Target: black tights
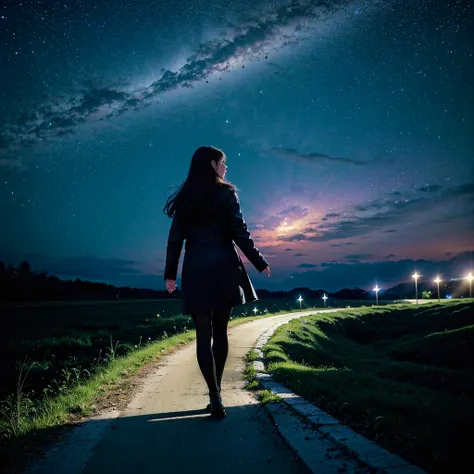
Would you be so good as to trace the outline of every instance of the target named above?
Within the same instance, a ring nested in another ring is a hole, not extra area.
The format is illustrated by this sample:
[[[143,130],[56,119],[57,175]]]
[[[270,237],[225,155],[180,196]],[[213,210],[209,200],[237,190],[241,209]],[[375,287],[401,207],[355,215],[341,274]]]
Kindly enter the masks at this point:
[[[209,389],[209,394],[220,392],[221,382],[228,351],[227,327],[233,308],[222,310],[216,310],[199,313],[193,313],[192,316],[196,329],[196,351],[198,364]]]

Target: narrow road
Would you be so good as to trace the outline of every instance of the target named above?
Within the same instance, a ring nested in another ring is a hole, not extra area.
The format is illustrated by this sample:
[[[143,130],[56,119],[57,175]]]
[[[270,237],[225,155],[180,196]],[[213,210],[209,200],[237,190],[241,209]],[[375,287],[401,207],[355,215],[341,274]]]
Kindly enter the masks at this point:
[[[260,335],[276,323],[284,322],[297,316],[312,314],[318,311],[308,311],[266,318],[228,329],[230,349],[222,386],[222,394],[228,415],[223,421],[210,420],[204,408],[208,402],[207,391],[196,361],[194,343],[166,357],[145,382],[142,388],[123,413],[109,425],[97,445],[89,449],[78,445],[77,450],[91,451],[91,455],[84,459],[81,467],[70,465],[66,473],[97,474],[106,472],[123,473],[137,472],[141,474],[158,472],[222,474],[253,473],[308,473],[306,468],[278,435],[267,414],[251,393],[245,390],[242,374],[245,367],[244,356],[253,346]],[[71,460],[78,457],[70,454],[65,456],[58,453],[58,457]]]

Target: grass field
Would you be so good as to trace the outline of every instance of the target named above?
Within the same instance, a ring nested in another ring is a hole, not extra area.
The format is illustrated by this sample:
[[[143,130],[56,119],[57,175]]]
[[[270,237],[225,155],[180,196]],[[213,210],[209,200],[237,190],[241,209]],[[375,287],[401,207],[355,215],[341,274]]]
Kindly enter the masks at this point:
[[[2,468],[17,470],[30,458],[43,450],[50,442],[61,438],[62,430],[86,417],[111,407],[125,407],[131,399],[136,380],[143,377],[151,363],[193,339],[196,335],[189,317],[173,313],[172,306],[167,302],[155,301],[53,303],[14,305],[0,314],[4,330],[0,333],[2,374],[3,395],[0,399],[0,456]],[[284,312],[300,310],[266,301],[259,304],[261,314],[247,316],[245,307],[236,308],[229,326]],[[20,375],[27,380],[19,391],[15,390]],[[9,372],[9,379],[3,376]],[[18,371],[23,364],[23,372]]]
[[[474,383],[472,375],[474,366],[474,302],[455,302],[420,306],[394,306],[362,308],[336,313],[301,318],[281,327],[263,349],[270,373],[277,379],[354,429],[391,451],[431,472],[450,473],[473,472],[473,414]]]
[[[13,464],[25,457],[25,449],[40,443],[58,428],[93,413],[104,403],[115,401],[122,402],[122,396],[135,374],[165,353],[194,338],[193,324],[190,318],[179,313],[181,304],[177,299],[158,300],[50,302],[0,304],[0,413],[0,457],[6,453],[13,458]],[[231,325],[240,324],[255,318],[253,308],[258,307],[257,317],[263,317],[280,312],[299,311],[299,303],[279,300],[260,300],[254,304],[241,306],[234,309]],[[351,307],[367,304],[371,306],[372,301],[334,301],[328,306]],[[302,309],[322,306],[322,302],[305,300]],[[20,374],[26,380],[20,392],[16,392]]]
[[[473,439],[474,391],[473,370],[474,302],[451,302],[442,304],[428,304],[421,306],[394,306],[361,308],[323,315],[316,315],[295,320],[281,327],[263,349],[270,373],[277,379],[354,429],[391,451],[431,472],[473,472]]]
[[[41,396],[45,391],[50,393],[57,392],[65,379],[78,376],[107,361],[111,354],[122,355],[149,342],[154,342],[194,327],[191,318],[180,314],[181,304],[180,299],[163,299],[165,300],[86,301],[64,302],[60,301],[0,304],[0,400],[13,391],[18,379],[19,366],[26,357],[30,363],[35,362],[28,376],[27,385],[31,398]],[[257,314],[273,313],[285,310],[295,310],[299,308],[299,303],[279,300],[260,300],[254,304],[238,306],[234,310],[233,317],[253,316],[253,307],[259,308]],[[322,305],[322,301],[303,301],[303,309]],[[332,304],[347,305],[368,304],[372,302],[357,302],[333,301]]]

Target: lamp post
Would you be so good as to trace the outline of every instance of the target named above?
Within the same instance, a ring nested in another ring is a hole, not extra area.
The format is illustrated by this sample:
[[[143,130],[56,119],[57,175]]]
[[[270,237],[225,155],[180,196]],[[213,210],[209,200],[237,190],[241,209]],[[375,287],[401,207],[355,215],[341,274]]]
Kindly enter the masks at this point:
[[[326,294],[323,294],[325,295],[321,298],[324,300],[324,307],[326,307],[326,301],[328,298]]]
[[[438,304],[440,301],[440,287],[439,285],[442,280],[441,280],[438,275],[434,281],[436,284],[437,282],[437,290],[438,300]]]
[[[257,307],[255,307],[254,306],[253,311],[256,316],[257,311],[258,311]]]
[[[472,272],[470,272],[466,277],[469,283],[469,298],[472,298],[472,282],[474,278],[474,275],[473,277]]]
[[[376,294],[376,304],[378,307],[379,302],[378,304],[378,292],[380,289],[377,285],[373,288],[373,292],[374,290]]]
[[[417,281],[420,275],[415,272],[412,276],[414,278],[415,282],[415,289],[416,303],[418,306],[418,290]]]
[[[296,300],[299,301],[300,305],[300,310],[302,310],[302,303],[303,299],[301,295],[300,295],[298,299]]]

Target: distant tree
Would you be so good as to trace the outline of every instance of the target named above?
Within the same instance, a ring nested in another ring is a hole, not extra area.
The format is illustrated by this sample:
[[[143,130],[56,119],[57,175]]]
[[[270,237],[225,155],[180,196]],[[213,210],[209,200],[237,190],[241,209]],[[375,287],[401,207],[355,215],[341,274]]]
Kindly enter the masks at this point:
[[[369,295],[368,292],[362,289],[358,288],[348,288],[350,289],[345,288],[347,289],[342,289],[332,294],[332,296],[338,299],[347,300],[360,300],[367,299]]]
[[[16,272],[17,272],[17,276],[21,279],[27,279],[31,277],[32,275],[30,262],[24,261],[18,265]]]

